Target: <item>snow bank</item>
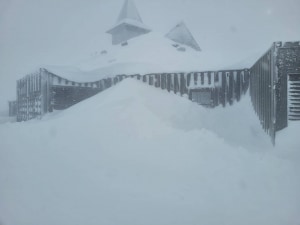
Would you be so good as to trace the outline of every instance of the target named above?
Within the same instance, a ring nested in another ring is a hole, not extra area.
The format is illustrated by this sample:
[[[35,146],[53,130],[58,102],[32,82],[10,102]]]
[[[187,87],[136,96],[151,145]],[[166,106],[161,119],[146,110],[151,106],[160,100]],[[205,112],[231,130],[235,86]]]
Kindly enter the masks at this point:
[[[290,157],[297,152],[300,141],[295,138],[289,137],[289,141],[273,150],[266,135],[264,135],[247,99],[229,108],[205,109],[185,99],[131,79],[127,79],[118,85],[64,111],[49,115],[41,121],[37,120],[20,123],[8,123],[0,125],[0,219],[3,225],[54,225],[78,224],[163,225],[201,224],[212,225],[228,224],[233,225],[291,225],[299,223],[300,197],[299,160]],[[281,134],[280,141],[285,139],[292,133]],[[293,127],[299,134],[300,123]],[[289,154],[282,154],[289,148]]]

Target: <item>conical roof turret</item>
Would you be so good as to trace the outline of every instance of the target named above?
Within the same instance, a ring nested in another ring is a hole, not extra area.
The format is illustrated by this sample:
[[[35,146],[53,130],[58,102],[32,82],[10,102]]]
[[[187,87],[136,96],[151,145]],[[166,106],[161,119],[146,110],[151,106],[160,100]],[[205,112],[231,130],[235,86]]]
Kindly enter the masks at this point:
[[[147,33],[151,31],[143,22],[135,5],[133,0],[125,0],[117,21],[117,23],[114,27],[106,32],[112,35],[112,44],[116,45],[117,44],[123,43],[130,39]]]
[[[201,49],[197,42],[194,38],[192,34],[187,27],[183,21],[182,21],[179,23],[172,29],[166,34],[166,37],[172,40],[177,43],[186,45],[198,51],[201,51]]]
[[[135,5],[133,1],[131,0],[125,0],[125,1],[122,8],[117,21],[118,23],[122,21],[123,20],[130,19],[135,20],[141,23],[143,23],[143,22]]]

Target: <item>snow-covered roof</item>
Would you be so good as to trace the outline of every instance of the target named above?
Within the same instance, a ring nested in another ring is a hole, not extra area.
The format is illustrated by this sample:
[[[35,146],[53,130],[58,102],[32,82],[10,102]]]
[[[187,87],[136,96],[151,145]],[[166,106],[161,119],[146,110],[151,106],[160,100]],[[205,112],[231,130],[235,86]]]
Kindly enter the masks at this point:
[[[124,19],[120,21],[116,24],[110,29],[106,32],[110,34],[115,34],[113,33],[118,32],[118,28],[123,25],[129,25],[133,27],[136,27],[145,31],[145,32],[149,32],[152,30],[149,27],[137,20],[131,19],[132,18],[128,18]]]
[[[178,43],[186,45],[191,47],[198,51],[201,51],[201,49],[197,42],[194,38],[192,34],[187,27],[184,22],[180,22],[172,29],[166,35],[168,38]]]
[[[115,45],[104,46],[98,53],[91,56],[73,66],[48,66],[42,65],[41,67],[57,75],[73,81],[82,82],[93,82],[107,77],[111,77],[122,74],[138,74],[161,73],[184,72],[215,71],[224,69],[228,69],[228,59],[227,61],[221,58],[219,61],[214,52],[206,51],[197,51],[186,45],[186,52],[181,52],[177,50],[179,49],[173,46],[174,42],[166,37],[162,34],[156,32],[152,32],[134,39],[129,40],[127,46]],[[229,69],[239,69],[248,68],[254,63],[250,60],[233,66]],[[100,52],[105,52],[105,54],[100,54]]]
[[[74,66],[47,66],[43,65],[42,67],[57,75],[73,81],[86,82],[96,81],[105,77],[111,77],[120,74],[142,74],[168,72],[187,72],[203,70],[205,64],[205,68],[209,68],[207,62],[209,57],[201,52],[193,51],[195,50],[187,46],[185,52],[178,51],[176,47],[171,45],[175,43],[163,36],[163,34],[152,32],[146,35],[143,35],[138,38],[132,39],[129,41],[127,46],[116,45],[106,46],[105,47],[106,54],[98,54],[90,57]]]

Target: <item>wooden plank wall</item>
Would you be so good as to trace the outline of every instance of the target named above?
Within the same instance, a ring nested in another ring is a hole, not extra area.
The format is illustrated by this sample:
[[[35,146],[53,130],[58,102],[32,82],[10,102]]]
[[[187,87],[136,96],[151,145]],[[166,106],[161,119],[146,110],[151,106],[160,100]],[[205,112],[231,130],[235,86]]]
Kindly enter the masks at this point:
[[[40,73],[35,73],[37,74],[32,74],[28,75],[21,79],[17,81],[17,121],[22,121],[31,119],[37,117],[41,116],[43,111],[42,106],[43,99],[42,98],[42,79],[43,79]]]
[[[288,74],[300,72],[300,42],[288,42],[284,43],[280,42],[274,42],[271,47],[250,69],[250,93],[252,104],[256,113],[258,116],[263,129],[268,133],[273,143],[275,146],[276,132],[288,126],[287,105],[287,82]]]
[[[275,144],[276,128],[276,97],[274,85],[276,85],[276,73],[274,61],[275,49],[276,51],[275,45],[273,45],[253,66],[250,70],[250,94],[253,106],[256,113],[259,118],[261,124],[266,133],[270,135],[273,144]]]
[[[195,93],[199,93],[199,94],[205,90],[211,93],[211,104],[205,106],[211,107],[215,107],[222,104],[225,108],[226,105],[232,105],[235,101],[239,101],[243,95],[247,92],[249,85],[249,72],[248,68],[243,70],[237,70],[215,71],[200,72],[182,73],[172,73],[150,74],[143,75],[142,81],[158,88],[165,89],[169,92],[173,92],[182,96],[187,95],[190,100],[195,101],[192,96],[195,96]],[[197,102],[200,104],[202,102]]]

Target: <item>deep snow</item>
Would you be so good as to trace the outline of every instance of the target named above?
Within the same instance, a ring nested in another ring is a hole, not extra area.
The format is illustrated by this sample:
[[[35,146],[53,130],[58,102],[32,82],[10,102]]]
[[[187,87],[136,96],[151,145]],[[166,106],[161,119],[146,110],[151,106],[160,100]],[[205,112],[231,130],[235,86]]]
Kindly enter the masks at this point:
[[[225,225],[298,225],[300,220],[299,140],[294,132],[299,132],[300,123],[291,124],[291,128],[279,134],[277,147],[273,149],[267,136],[263,132],[251,108],[249,99],[245,98],[238,104],[227,108],[205,109],[186,99],[146,85],[136,80],[127,79],[119,84],[95,96],[64,111],[51,114],[42,119],[19,123],[0,124],[0,224],[5,225],[80,225],[84,224],[129,225],[176,225],[188,224]]]

